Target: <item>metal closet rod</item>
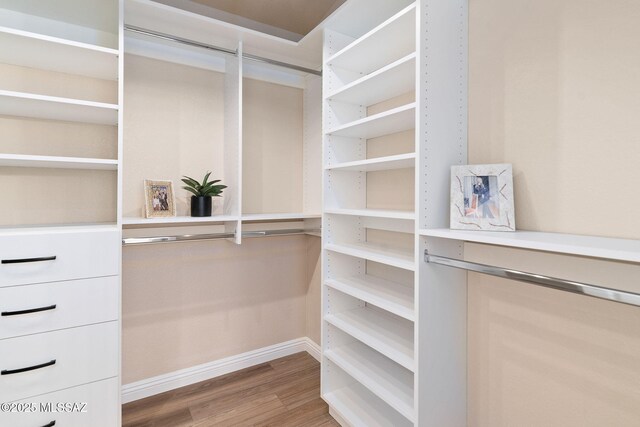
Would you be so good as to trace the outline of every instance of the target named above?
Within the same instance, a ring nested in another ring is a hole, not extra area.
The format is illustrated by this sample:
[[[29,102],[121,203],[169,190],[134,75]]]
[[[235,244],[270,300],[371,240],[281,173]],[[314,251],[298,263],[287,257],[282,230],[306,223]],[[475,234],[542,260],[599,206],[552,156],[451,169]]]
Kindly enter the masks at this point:
[[[237,51],[191,40],[167,34],[130,25],[125,25],[124,28],[127,31],[133,32],[153,37],[175,42],[195,47],[237,56]],[[322,71],[315,70],[299,66],[254,55],[242,53],[243,58],[254,61],[291,69],[318,76],[322,76]]]
[[[149,244],[166,243],[210,240],[230,239],[235,238],[236,233],[212,233],[210,234],[195,234],[185,235],[163,236],[153,237],[131,238],[122,238],[122,245],[125,246]],[[319,229],[285,229],[281,230],[251,231],[242,232],[242,237],[247,238],[280,236],[299,235],[311,233],[320,233]]]
[[[615,302],[636,306],[640,306],[640,294],[593,285],[537,274],[471,262],[440,256],[430,254],[425,249],[424,258],[425,262],[435,264],[471,271],[503,278],[515,280],[540,286],[588,296]]]

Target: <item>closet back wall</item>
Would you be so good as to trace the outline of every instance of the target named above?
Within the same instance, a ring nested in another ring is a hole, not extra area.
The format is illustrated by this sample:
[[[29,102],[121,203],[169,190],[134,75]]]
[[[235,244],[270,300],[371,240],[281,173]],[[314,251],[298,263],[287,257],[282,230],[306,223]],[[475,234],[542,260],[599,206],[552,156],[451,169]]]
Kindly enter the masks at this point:
[[[123,252],[123,385],[305,336],[319,340],[319,239],[305,236],[283,237],[244,239],[240,246],[224,241],[151,245],[125,248]],[[140,216],[143,203],[142,179],[173,179],[178,200],[178,214],[188,215],[186,191],[180,189],[179,179],[182,174],[198,175],[212,169],[217,177],[222,170],[224,123],[223,74],[211,71],[130,55],[125,59],[124,216]],[[277,88],[271,88],[271,107],[278,110],[281,98]],[[290,116],[294,126],[302,127],[302,113]],[[180,228],[165,228],[164,233],[181,233]],[[282,87],[285,95],[290,95],[289,88]]]
[[[513,162],[517,228],[521,229],[640,239],[636,174],[640,157],[640,72],[640,26],[640,2],[627,0],[479,0],[470,2],[469,163]],[[469,425],[493,427],[520,425],[579,427],[611,425],[636,426],[640,417],[640,309],[473,274],[469,275]],[[465,257],[480,262],[586,281],[613,287],[626,286],[640,293],[640,266],[521,251],[490,249],[466,244]]]

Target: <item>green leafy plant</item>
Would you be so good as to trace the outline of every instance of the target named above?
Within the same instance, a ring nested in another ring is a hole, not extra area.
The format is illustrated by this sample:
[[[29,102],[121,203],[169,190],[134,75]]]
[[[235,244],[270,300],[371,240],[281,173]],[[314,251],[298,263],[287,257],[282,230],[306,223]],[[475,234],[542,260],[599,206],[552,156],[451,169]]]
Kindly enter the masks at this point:
[[[209,172],[208,171],[201,183],[190,177],[186,176],[181,180],[187,185],[182,187],[184,189],[192,193],[197,197],[205,196],[218,197],[220,196],[222,192],[228,186],[219,184],[220,185],[214,185],[222,180],[207,181],[212,172]]]

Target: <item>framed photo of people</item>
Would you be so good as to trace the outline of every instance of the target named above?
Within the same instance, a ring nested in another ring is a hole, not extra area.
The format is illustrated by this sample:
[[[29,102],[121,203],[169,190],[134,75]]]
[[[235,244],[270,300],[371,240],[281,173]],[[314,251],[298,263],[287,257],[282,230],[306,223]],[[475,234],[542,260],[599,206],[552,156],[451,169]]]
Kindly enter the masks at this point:
[[[145,204],[145,214],[146,218],[176,217],[176,211],[173,187],[172,181],[156,180],[144,180]]]
[[[515,231],[515,224],[512,165],[508,164],[491,164],[487,165],[473,165],[453,166],[451,170],[451,198],[450,229],[498,231]]]

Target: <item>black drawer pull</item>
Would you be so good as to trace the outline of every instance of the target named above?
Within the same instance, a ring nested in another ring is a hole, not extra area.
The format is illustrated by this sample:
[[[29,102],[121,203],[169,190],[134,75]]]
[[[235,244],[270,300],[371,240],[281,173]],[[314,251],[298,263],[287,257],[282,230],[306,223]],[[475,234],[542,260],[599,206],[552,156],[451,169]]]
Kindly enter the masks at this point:
[[[52,427],[56,425],[56,421],[54,420],[49,423],[41,427]]]
[[[3,260],[2,259],[1,264],[10,264],[29,263],[36,262],[51,261],[56,260],[57,256],[50,256],[48,257],[24,258],[22,259],[9,259]]]
[[[56,304],[48,306],[30,309],[21,310],[15,311],[11,311],[1,312],[0,316],[12,316],[28,314],[46,311],[52,310],[56,309]]]
[[[4,370],[0,371],[0,375],[8,375],[26,372],[39,369],[50,366],[54,365],[57,361],[54,359],[50,361],[39,365],[37,365],[23,368],[12,370]]]

